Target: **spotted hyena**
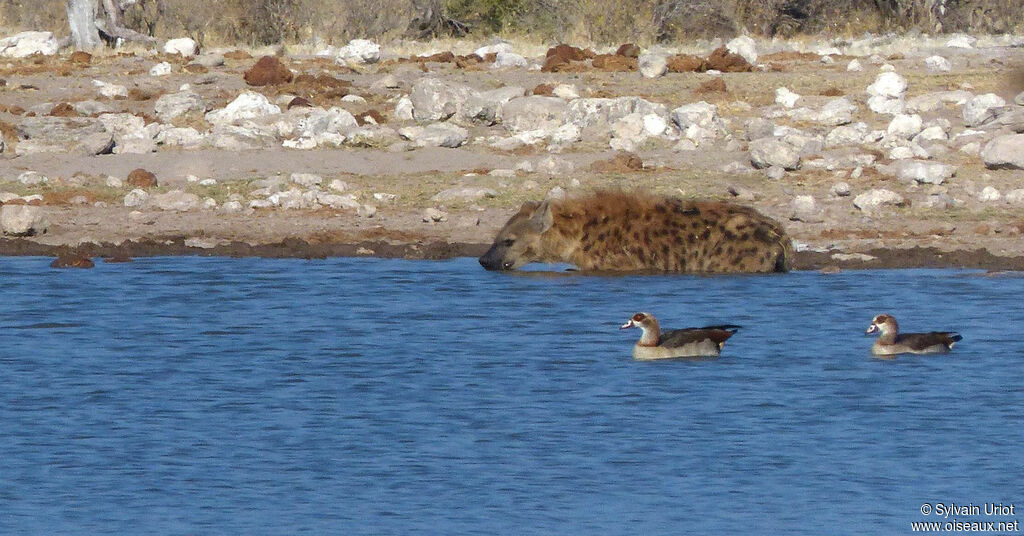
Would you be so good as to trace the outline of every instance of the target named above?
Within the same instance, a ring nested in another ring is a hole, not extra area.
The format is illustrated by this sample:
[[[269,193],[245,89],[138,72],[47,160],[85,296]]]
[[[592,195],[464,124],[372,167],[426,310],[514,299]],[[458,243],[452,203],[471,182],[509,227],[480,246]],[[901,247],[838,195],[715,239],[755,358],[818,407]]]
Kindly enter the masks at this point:
[[[590,196],[563,200],[525,203],[498,233],[491,248],[478,260],[487,270],[512,270],[531,262],[569,262],[586,271],[643,271],[719,273],[728,272],[783,272],[788,270],[791,254],[790,239],[778,223],[751,208],[726,202],[695,201],[617,192],[599,192]]]

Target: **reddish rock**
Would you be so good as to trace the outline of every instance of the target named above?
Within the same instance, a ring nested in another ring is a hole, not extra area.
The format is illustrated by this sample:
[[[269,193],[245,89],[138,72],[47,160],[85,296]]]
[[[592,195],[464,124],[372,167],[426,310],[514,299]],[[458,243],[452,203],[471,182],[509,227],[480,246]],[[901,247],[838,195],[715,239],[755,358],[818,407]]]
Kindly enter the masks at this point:
[[[667,58],[667,68],[668,72],[680,73],[687,72],[703,72],[707,70],[706,60],[697,56],[686,54],[677,54]]]
[[[126,181],[128,185],[141,188],[156,187],[158,183],[156,175],[142,168],[138,168],[129,173]]]
[[[456,59],[455,55],[449,51],[442,52],[425,56],[417,56],[411,59],[417,62],[426,62],[449,63],[454,63]]]
[[[717,76],[703,83],[695,89],[695,92],[699,94],[714,93],[724,93],[728,91],[724,80],[720,77]]]
[[[63,102],[54,106],[50,111],[48,115],[56,117],[79,117],[80,115],[73,107],[70,103]]]
[[[590,170],[597,173],[625,173],[634,171],[643,170],[643,161],[636,154],[629,152],[619,152],[613,158],[606,160],[596,161],[590,166]]]
[[[141,89],[137,88],[130,88],[128,91],[128,99],[134,101],[145,101],[153,99],[155,97],[154,93],[148,90]]]
[[[540,84],[532,90],[532,95],[545,96],[552,96],[555,85],[553,84]]]
[[[310,101],[305,98],[301,97],[295,97],[288,103],[287,108],[289,110],[295,107],[312,107],[313,105]]]
[[[724,45],[711,53],[707,60],[707,66],[709,70],[717,70],[723,72],[751,72],[752,66],[743,57],[737,54],[730,53]]]
[[[641,52],[641,48],[632,43],[622,45],[616,50],[615,55],[633,58],[638,58]]]
[[[240,50],[232,50],[224,54],[225,59],[236,60],[247,60],[252,58],[251,54],[247,52]]]
[[[277,85],[287,83],[293,81],[293,75],[289,69],[276,57],[272,56],[262,56],[254,66],[244,73],[244,79],[248,85],[256,86]]]
[[[354,116],[357,122],[361,126],[367,124],[367,123],[380,125],[386,122],[385,118],[378,110],[371,109]]]
[[[88,257],[80,254],[72,253],[67,253],[59,255],[50,265],[51,268],[79,268],[83,269],[92,268],[95,266],[94,262]]]
[[[621,72],[636,71],[638,62],[636,58],[619,55],[604,54],[596,56],[593,61],[593,67],[602,71],[615,72]]]
[[[69,57],[68,61],[73,64],[78,65],[83,65],[87,66],[91,64],[92,55],[86,52],[82,51],[74,51]]]
[[[844,96],[844,93],[838,87],[832,86],[820,92],[820,95],[824,96],[835,97]]]
[[[549,58],[553,56],[557,56],[570,61],[582,61],[593,58],[596,54],[590,50],[586,50],[566,44],[560,44],[549,49],[546,53],[546,57]]]

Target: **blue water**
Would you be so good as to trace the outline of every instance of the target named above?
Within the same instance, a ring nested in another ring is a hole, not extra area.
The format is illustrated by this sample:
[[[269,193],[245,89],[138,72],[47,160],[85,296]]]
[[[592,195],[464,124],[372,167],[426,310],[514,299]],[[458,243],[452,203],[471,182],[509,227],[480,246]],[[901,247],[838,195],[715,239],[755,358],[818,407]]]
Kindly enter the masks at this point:
[[[290,260],[195,258],[151,258],[81,270],[51,270],[43,258],[0,258],[0,534],[866,534],[909,533],[912,521],[944,520],[920,514],[922,503],[1014,503],[1024,509],[1024,339],[1023,278],[950,271],[852,271],[835,275],[594,277],[485,273],[472,258],[438,262],[364,259]],[[744,326],[717,361],[633,362],[629,354],[639,332],[617,327],[639,310],[654,312],[667,328],[727,322]],[[966,337],[951,355],[873,359],[863,329],[881,311],[896,315],[905,330],[957,329]]]

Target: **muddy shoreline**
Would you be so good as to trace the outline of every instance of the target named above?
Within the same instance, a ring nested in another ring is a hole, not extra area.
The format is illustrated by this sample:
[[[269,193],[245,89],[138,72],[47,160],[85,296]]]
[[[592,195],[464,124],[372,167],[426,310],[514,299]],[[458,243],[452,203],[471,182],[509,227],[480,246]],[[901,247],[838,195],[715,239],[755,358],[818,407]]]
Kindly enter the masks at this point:
[[[441,241],[423,241],[411,243],[395,243],[379,240],[372,240],[349,243],[311,243],[302,239],[293,238],[274,243],[254,244],[235,242],[207,247],[186,246],[186,237],[173,239],[129,241],[118,244],[48,245],[26,240],[12,239],[0,239],[0,256],[82,257],[123,260],[140,257],[175,256],[286,258],[319,259],[330,257],[360,257],[397,258],[415,260],[440,260],[461,257],[477,257],[485,252],[490,244],[476,243],[456,243]],[[864,253],[872,258],[836,259],[831,256],[836,252],[801,251],[794,255],[792,266],[794,270],[952,268],[997,271],[1024,271],[1024,256],[1006,257],[995,255],[985,249],[944,251],[934,247],[915,247],[902,249],[873,249]]]

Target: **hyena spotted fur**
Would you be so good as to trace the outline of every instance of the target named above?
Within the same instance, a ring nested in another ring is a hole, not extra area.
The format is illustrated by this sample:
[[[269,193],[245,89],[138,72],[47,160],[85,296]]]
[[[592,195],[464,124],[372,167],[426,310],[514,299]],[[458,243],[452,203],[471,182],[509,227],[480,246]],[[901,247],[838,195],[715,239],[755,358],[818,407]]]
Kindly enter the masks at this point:
[[[617,192],[598,192],[590,196],[551,201],[525,203],[498,233],[491,248],[478,260],[487,270],[513,270],[531,262],[568,262],[585,271],[639,271],[723,273],[784,272],[790,268],[791,242],[780,224],[749,207],[725,202],[696,201]]]

